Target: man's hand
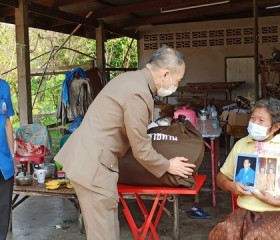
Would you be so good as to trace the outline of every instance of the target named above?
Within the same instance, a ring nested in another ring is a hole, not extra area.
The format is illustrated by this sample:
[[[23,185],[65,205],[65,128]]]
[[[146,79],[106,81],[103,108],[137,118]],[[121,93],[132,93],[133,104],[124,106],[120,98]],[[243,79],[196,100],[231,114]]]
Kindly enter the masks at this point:
[[[187,178],[192,175],[194,171],[195,165],[190,163],[187,163],[188,159],[187,159],[183,157],[176,157],[169,160],[170,164],[169,168],[168,168],[167,172],[171,173],[171,174],[180,176],[184,178]]]

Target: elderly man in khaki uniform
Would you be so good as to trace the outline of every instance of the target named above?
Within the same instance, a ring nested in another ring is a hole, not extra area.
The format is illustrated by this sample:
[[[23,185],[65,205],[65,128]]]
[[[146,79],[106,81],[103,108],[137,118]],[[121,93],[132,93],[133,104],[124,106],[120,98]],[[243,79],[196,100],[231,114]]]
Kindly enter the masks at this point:
[[[147,128],[152,119],[154,100],[155,95],[163,97],[171,94],[175,91],[185,72],[185,64],[183,55],[179,52],[164,45],[154,53],[144,69],[121,74],[110,81],[98,95],[90,106],[79,128],[73,133],[54,159],[62,163],[66,174],[72,182],[78,197],[82,212],[88,240],[119,240],[118,199],[117,183],[118,179],[118,162],[130,147],[135,158],[149,171],[159,178],[166,172],[184,177],[192,174],[195,166],[187,162],[186,158],[178,156],[168,160],[154,150],[147,134]]]

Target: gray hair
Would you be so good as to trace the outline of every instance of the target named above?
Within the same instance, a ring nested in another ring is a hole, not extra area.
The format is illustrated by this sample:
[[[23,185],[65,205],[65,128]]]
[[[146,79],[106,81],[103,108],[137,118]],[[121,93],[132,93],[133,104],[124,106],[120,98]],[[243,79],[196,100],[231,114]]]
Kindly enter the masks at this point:
[[[168,69],[172,72],[176,72],[178,71],[178,67],[185,63],[185,59],[183,54],[180,52],[172,48],[165,45],[164,45],[158,49],[152,56],[148,63],[149,63],[154,70],[163,69]]]
[[[271,117],[272,124],[279,123],[280,121],[280,100],[274,98],[270,98],[268,99],[262,99],[256,102],[253,108],[253,110],[256,108],[266,108],[266,109],[269,113]]]

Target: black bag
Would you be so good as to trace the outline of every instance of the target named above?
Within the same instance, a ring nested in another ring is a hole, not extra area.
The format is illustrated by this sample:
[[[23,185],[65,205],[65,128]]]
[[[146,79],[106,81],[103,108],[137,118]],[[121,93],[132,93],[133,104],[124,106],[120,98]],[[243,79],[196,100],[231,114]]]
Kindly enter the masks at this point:
[[[246,98],[242,96],[237,96],[235,99],[236,105],[237,103],[238,108],[242,108],[247,110],[251,110],[251,108],[250,101]]]
[[[277,62],[280,62],[280,50],[279,50],[275,48],[274,49],[272,53],[272,59]]]
[[[205,149],[203,139],[199,131],[196,130],[189,121],[181,122],[177,121],[169,126],[160,126],[148,130],[148,134],[151,136],[154,149],[168,159],[178,156],[187,158],[189,163],[194,163],[196,166],[196,171],[199,167],[203,159]],[[195,183],[192,175],[187,178],[183,178],[179,176],[173,175],[167,172],[160,178],[155,177],[154,175],[147,170],[134,158],[131,150],[129,150],[123,158],[119,160],[119,183],[135,185],[150,186],[171,186],[175,187],[180,186],[191,188],[195,187]]]

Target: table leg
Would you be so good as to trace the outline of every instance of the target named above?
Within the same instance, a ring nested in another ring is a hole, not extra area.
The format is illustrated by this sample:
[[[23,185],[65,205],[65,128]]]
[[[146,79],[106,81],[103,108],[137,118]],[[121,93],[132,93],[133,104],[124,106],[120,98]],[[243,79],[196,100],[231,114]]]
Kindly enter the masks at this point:
[[[178,196],[175,196],[175,198],[173,202],[174,219],[173,232],[173,240],[178,240],[180,239],[179,228],[179,215],[178,200]]]
[[[78,221],[78,225],[79,233],[82,234],[84,233],[84,225],[83,216],[81,212],[79,214]]]
[[[12,225],[12,221],[13,223],[12,218],[13,214],[12,213],[12,208],[11,210],[9,224],[9,226],[8,231],[11,232],[12,232],[13,226]]]
[[[147,234],[149,229],[154,237],[155,240],[159,240],[159,238],[156,231],[155,230],[154,224],[152,223],[153,217],[155,213],[157,206],[159,202],[160,196],[160,194],[157,194],[154,200],[154,202],[150,211],[150,213],[149,214],[145,208],[143,208],[144,204],[143,203],[141,199],[142,206],[141,207],[141,211],[142,209],[144,210],[143,214],[145,212],[148,214],[145,216],[145,223],[143,231],[141,238],[141,240],[145,240]],[[146,217],[147,215],[148,217],[147,219]]]
[[[210,148],[211,156],[211,160],[212,176],[212,198],[213,206],[216,207],[216,174],[217,170],[216,170],[215,147],[215,139],[212,139],[211,137],[211,144]]]
[[[135,197],[135,198],[142,213],[144,217],[144,222],[141,227],[137,227],[129,208],[124,198],[122,193],[119,193],[120,200],[122,204],[124,214],[127,220],[131,230],[134,237],[134,239],[140,240],[151,239],[155,240],[159,240],[159,237],[157,231],[156,233],[156,228],[159,222],[163,212],[166,202],[168,195],[169,194],[159,194],[161,193],[156,194],[151,208],[149,212],[147,209],[143,201],[140,196],[136,193],[134,193]],[[176,211],[178,215],[178,202],[177,204],[177,208],[173,209],[176,210]],[[148,238],[145,237],[149,234],[149,235]],[[179,229],[177,226],[178,231],[179,233]],[[176,217],[179,218],[179,216]]]
[[[122,194],[120,192],[119,194],[120,200],[122,204],[123,208],[123,212],[129,225],[131,230],[134,237],[134,239],[139,239],[139,231],[136,225],[132,215],[126,202]]]
[[[167,194],[163,194],[162,196],[161,194],[162,198],[161,202],[158,202],[158,204],[159,208],[157,212],[156,217],[152,225],[151,224],[152,229],[151,227],[151,232],[156,231],[156,229],[157,227],[163,212],[168,196]],[[151,234],[150,235],[150,239],[153,239],[151,238],[152,234]],[[153,234],[157,236],[157,232],[156,234]]]
[[[79,203],[78,198],[76,197],[74,198],[67,198],[74,206],[78,211],[78,226],[80,234],[83,234],[84,232],[84,226],[83,217]]]
[[[15,194],[15,195],[12,200],[12,207],[10,215],[9,228],[9,232],[13,232],[12,231],[13,226],[12,228],[13,209],[14,209],[28,198],[30,196],[24,196],[22,199],[17,202],[17,200],[19,196],[19,194]]]
[[[220,167],[219,151],[219,138],[215,138],[214,140],[215,156],[215,168],[216,166],[215,171],[216,169],[215,175],[215,179],[217,175]]]
[[[215,144],[215,138],[211,138],[210,140],[210,144],[207,143],[209,142],[204,141],[205,146],[210,150],[211,158],[211,166],[212,184],[212,203],[213,207],[216,207],[216,174],[217,170],[216,169],[216,165]]]
[[[27,196],[21,197],[23,198],[18,201],[16,201],[19,195],[16,195],[13,201],[12,205],[12,209],[14,209],[27,199],[31,196],[25,195]]]

